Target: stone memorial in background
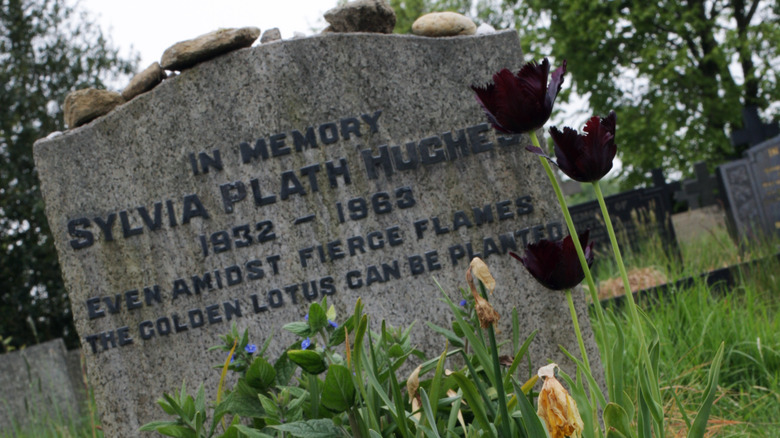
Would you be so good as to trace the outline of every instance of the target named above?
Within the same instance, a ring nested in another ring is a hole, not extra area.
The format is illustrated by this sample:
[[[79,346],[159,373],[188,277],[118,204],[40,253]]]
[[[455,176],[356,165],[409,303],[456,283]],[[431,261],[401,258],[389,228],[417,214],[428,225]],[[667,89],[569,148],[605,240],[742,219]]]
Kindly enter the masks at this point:
[[[616,235],[621,246],[629,247],[633,250],[641,250],[640,244],[657,235],[669,253],[679,254],[675,234],[675,230],[671,220],[672,212],[671,200],[674,186],[665,183],[662,173],[659,178],[654,171],[654,179],[657,183],[653,187],[635,189],[608,196],[604,200],[612,220]],[[573,222],[578,230],[590,229],[590,239],[594,241],[596,249],[603,252],[612,251],[606,225],[597,200],[570,206]]]
[[[79,420],[80,412],[80,404],[85,401],[81,385],[80,362],[69,364],[70,359],[62,338],[50,341],[5,354],[0,355],[0,411],[0,433],[13,435],[14,428],[22,429],[34,422],[46,423],[47,419],[62,422]]]
[[[721,165],[718,169],[719,175],[727,203],[731,226],[736,234],[741,237],[747,236],[754,237],[780,235],[780,135],[752,147],[745,152],[745,158]]]
[[[536,366],[555,360],[570,374],[575,370],[557,346],[578,352],[565,298],[538,285],[507,252],[539,238],[559,238],[563,233],[560,210],[537,157],[524,151],[528,137],[497,137],[488,124],[468,85],[487,82],[503,66],[517,70],[523,61],[517,34],[509,31],[483,36],[437,39],[409,36],[368,34],[328,34],[236,51],[189,69],[91,123],[35,145],[35,157],[49,219],[106,436],[134,436],[141,424],[165,416],[154,401],[186,380],[189,388],[204,382],[213,401],[219,376],[211,367],[225,358],[220,351],[207,351],[235,323],[259,344],[273,334],[271,354],[274,359],[294,338],[280,326],[303,318],[311,301],[327,297],[343,317],[362,296],[376,330],[382,318],[395,327],[418,321],[414,342],[430,355],[440,354],[445,342],[423,325],[423,320],[449,326],[450,315],[433,280],[435,276],[450,296],[458,299],[470,258],[480,255],[490,267],[499,285],[491,301],[502,316],[499,328],[509,335],[511,308],[518,307],[524,337],[539,329],[529,355]],[[592,360],[598,357],[581,294],[575,298]]]

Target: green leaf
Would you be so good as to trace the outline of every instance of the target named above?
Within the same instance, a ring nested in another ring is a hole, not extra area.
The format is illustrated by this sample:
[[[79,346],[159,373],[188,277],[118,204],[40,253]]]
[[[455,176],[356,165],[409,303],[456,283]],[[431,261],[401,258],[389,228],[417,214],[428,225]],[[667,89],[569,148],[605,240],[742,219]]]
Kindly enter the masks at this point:
[[[296,371],[296,367],[294,363],[290,361],[288,356],[285,351],[285,353],[281,354],[277,360],[274,364],[274,368],[276,372],[276,384],[279,386],[286,386]]]
[[[328,368],[322,356],[318,352],[310,350],[289,350],[287,353],[288,358],[303,369],[303,370],[312,374],[319,374],[323,372]]]
[[[232,425],[229,429],[233,429],[239,433],[238,437],[239,436],[245,436],[249,438],[273,438],[272,436],[261,432],[258,430],[241,424]]]
[[[714,358],[708,374],[708,378],[707,385],[704,392],[704,400],[695,418],[692,426],[688,434],[688,438],[699,438],[703,437],[706,431],[706,427],[711,409],[717,390],[720,369],[724,354],[724,350],[725,344],[722,342]]]
[[[308,324],[312,333],[315,333],[328,326],[328,319],[325,310],[321,307],[319,303],[313,302],[310,304],[309,311]]]
[[[341,365],[334,364],[329,367],[322,391],[321,402],[324,407],[336,413],[342,413],[354,405],[355,398],[355,389],[350,370]]]
[[[274,384],[276,377],[276,370],[262,357],[256,357],[252,363],[246,373],[246,382],[252,387],[262,391],[266,390]]]
[[[527,397],[522,391],[521,386],[513,377],[512,382],[515,389],[515,395],[518,401],[519,412],[511,414],[514,417],[519,417],[526,432],[526,436],[533,438],[540,437],[546,437],[547,435],[546,429],[543,425],[533,406]]]
[[[154,421],[145,424],[138,430],[143,431],[153,431],[157,430],[157,428],[165,426],[175,425],[178,423],[174,421]]]
[[[463,392],[463,396],[476,419],[485,431],[490,431],[491,427],[484,410],[485,402],[479,394],[476,387],[472,381],[460,372],[456,372],[450,375],[457,383]]]
[[[605,409],[603,415],[604,424],[607,430],[613,429],[619,432],[620,436],[624,436],[627,438],[633,436],[631,431],[630,418],[624,409],[619,405],[615,403],[609,403]]]
[[[419,392],[421,397],[421,406],[425,415],[427,422],[430,427],[431,433],[426,434],[426,436],[440,437],[436,426],[435,415],[429,399],[426,392],[423,388],[419,388]]]
[[[261,418],[265,416],[265,411],[257,396],[258,392],[247,384],[244,379],[239,379],[233,391],[225,397],[215,409],[214,415],[215,421],[219,421],[225,414],[238,415],[244,418]]]
[[[426,325],[434,331],[440,334],[446,338],[451,344],[457,347],[464,347],[464,343],[462,339],[454,332],[445,328],[439,326],[431,322],[426,321]]]
[[[339,428],[334,425],[332,420],[328,419],[316,419],[270,426],[271,428],[288,433],[294,437],[305,438],[331,438],[343,436]]]
[[[295,321],[297,322],[292,322],[284,325],[282,328],[297,335],[302,338],[309,337],[312,333],[309,326],[308,322]]]
[[[157,428],[156,431],[161,434],[172,437],[179,438],[196,438],[195,431],[188,427],[179,425],[170,425],[168,426],[162,426]]]

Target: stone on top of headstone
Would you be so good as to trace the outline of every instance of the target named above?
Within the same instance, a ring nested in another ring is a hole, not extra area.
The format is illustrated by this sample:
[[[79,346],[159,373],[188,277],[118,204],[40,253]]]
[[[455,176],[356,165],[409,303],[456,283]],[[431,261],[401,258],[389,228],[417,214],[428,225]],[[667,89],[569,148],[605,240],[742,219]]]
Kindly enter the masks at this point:
[[[279,28],[272,28],[263,32],[261,39],[261,43],[263,44],[275,41],[281,40],[281,33]]]
[[[540,238],[561,239],[564,227],[552,190],[537,159],[524,151],[530,137],[496,135],[474,98],[470,85],[487,81],[502,68],[519,69],[523,58],[516,31],[506,31],[474,38],[428,38],[370,33],[335,33],[253,47],[199,66],[164,82],[142,99],[135,99],[96,123],[35,144],[35,158],[50,224],[106,436],[137,436],[140,425],[166,416],[154,402],[165,392],[204,382],[208,398],[214,400],[220,375],[211,366],[226,359],[222,351],[208,351],[234,323],[259,345],[273,333],[268,355],[272,361],[297,338],[280,327],[303,318],[311,301],[324,299],[335,306],[341,324],[361,297],[375,329],[382,319],[396,328],[425,320],[449,327],[452,316],[433,278],[457,300],[472,256],[482,257],[499,284],[490,302],[502,316],[498,326],[504,336],[511,336],[511,309],[516,306],[526,316],[520,328],[522,339],[539,329],[527,356],[537,365],[553,360],[572,373],[575,368],[558,347],[578,351],[566,300],[540,286],[508,253]],[[422,324],[412,341],[431,357],[439,355],[445,341]],[[598,356],[582,294],[573,296],[592,361]],[[404,63],[394,57],[377,54],[404,54]]]
[[[331,25],[325,30],[328,32],[359,32],[392,33],[396,22],[396,16],[392,7],[384,0],[356,0],[328,10],[324,15],[325,20]]]
[[[487,23],[481,23],[477,28],[475,33],[478,35],[490,34],[496,32],[496,29],[491,25]]]
[[[135,97],[152,89],[160,83],[166,78],[165,72],[158,62],[154,62],[144,70],[133,77],[121,94],[124,99],[129,101]]]
[[[255,27],[246,27],[234,29],[220,29],[189,40],[178,42],[164,51],[160,64],[164,69],[181,71],[220,55],[239,49],[251,46],[260,35],[260,29]]]
[[[69,130],[87,123],[110,112],[117,106],[125,102],[125,100],[119,93],[107,90],[102,90],[89,88],[72,92],[66,96],[63,109],[64,120]]]
[[[475,23],[469,18],[461,14],[453,12],[432,12],[424,15],[418,18],[412,25],[412,33],[419,36],[438,37],[443,37],[469,35],[475,35],[477,28]]]

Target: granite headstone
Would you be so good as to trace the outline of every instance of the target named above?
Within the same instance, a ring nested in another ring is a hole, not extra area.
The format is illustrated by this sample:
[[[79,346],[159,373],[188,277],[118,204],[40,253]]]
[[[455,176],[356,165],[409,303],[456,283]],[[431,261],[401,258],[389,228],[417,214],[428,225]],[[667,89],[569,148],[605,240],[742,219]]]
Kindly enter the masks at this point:
[[[565,299],[539,286],[507,252],[521,251],[525,241],[563,235],[559,208],[537,158],[523,150],[529,138],[495,136],[468,85],[487,82],[501,68],[519,69],[523,59],[517,34],[510,31],[484,36],[436,39],[411,36],[367,34],[329,34],[239,50],[186,71],[89,124],[35,144],[35,158],[51,225],[106,436],[132,436],[143,423],[165,416],[154,401],[186,380],[190,388],[204,382],[212,400],[219,376],[211,367],[224,357],[208,350],[235,323],[259,344],[273,333],[272,356],[294,339],[279,327],[304,316],[310,301],[327,297],[343,316],[361,296],[376,325],[382,319],[395,326],[430,320],[448,326],[450,316],[431,277],[436,277],[450,296],[457,297],[471,257],[482,256],[499,282],[492,302],[503,316],[499,329],[510,334],[511,307],[520,309],[523,336],[539,330],[529,355],[536,366],[555,360],[573,374],[571,363],[560,352],[559,345],[578,351]],[[430,354],[441,353],[441,338],[421,327],[413,342]],[[575,299],[592,361],[598,357],[581,294]]]

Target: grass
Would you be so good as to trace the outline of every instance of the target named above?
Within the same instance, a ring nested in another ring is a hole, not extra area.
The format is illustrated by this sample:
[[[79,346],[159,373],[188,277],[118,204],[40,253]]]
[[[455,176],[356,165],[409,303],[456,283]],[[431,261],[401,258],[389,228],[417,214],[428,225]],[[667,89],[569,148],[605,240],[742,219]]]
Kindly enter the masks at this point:
[[[775,257],[766,257],[777,252],[777,241],[769,239],[741,248],[734,244],[725,232],[704,235],[700,240],[681,248],[683,263],[676,262],[661,250],[658,243],[651,242],[642,254],[630,254],[628,264],[634,268],[652,266],[666,274],[670,282],[748,260],[761,260],[747,269],[731,289],[716,294],[702,281],[696,281],[692,287],[671,291],[661,301],[643,302],[641,306],[659,331],[661,342],[660,376],[666,408],[669,436],[684,436],[687,430],[686,421],[694,417],[693,407],[699,404],[705,387],[709,364],[721,342],[725,342],[726,350],[719,383],[719,391],[708,428],[709,436],[728,437],[780,437],[780,318],[778,314],[780,289],[780,261]],[[625,361],[638,357],[639,341],[628,334],[631,326],[624,315],[618,315],[618,322],[627,334]],[[612,267],[605,263],[600,266],[598,279],[613,276]],[[607,336],[614,336],[615,327],[607,327]],[[636,376],[628,375],[626,382],[636,382]],[[629,363],[625,370],[634,370],[637,364]]]
[[[77,418],[59,410],[53,413],[47,413],[42,410],[37,410],[32,406],[30,418],[27,419],[25,424],[20,424],[12,420],[13,424],[12,430],[0,430],[0,438],[104,438],[99,425],[99,419],[93,392],[89,388],[89,395],[87,403],[82,408],[83,414]]]

